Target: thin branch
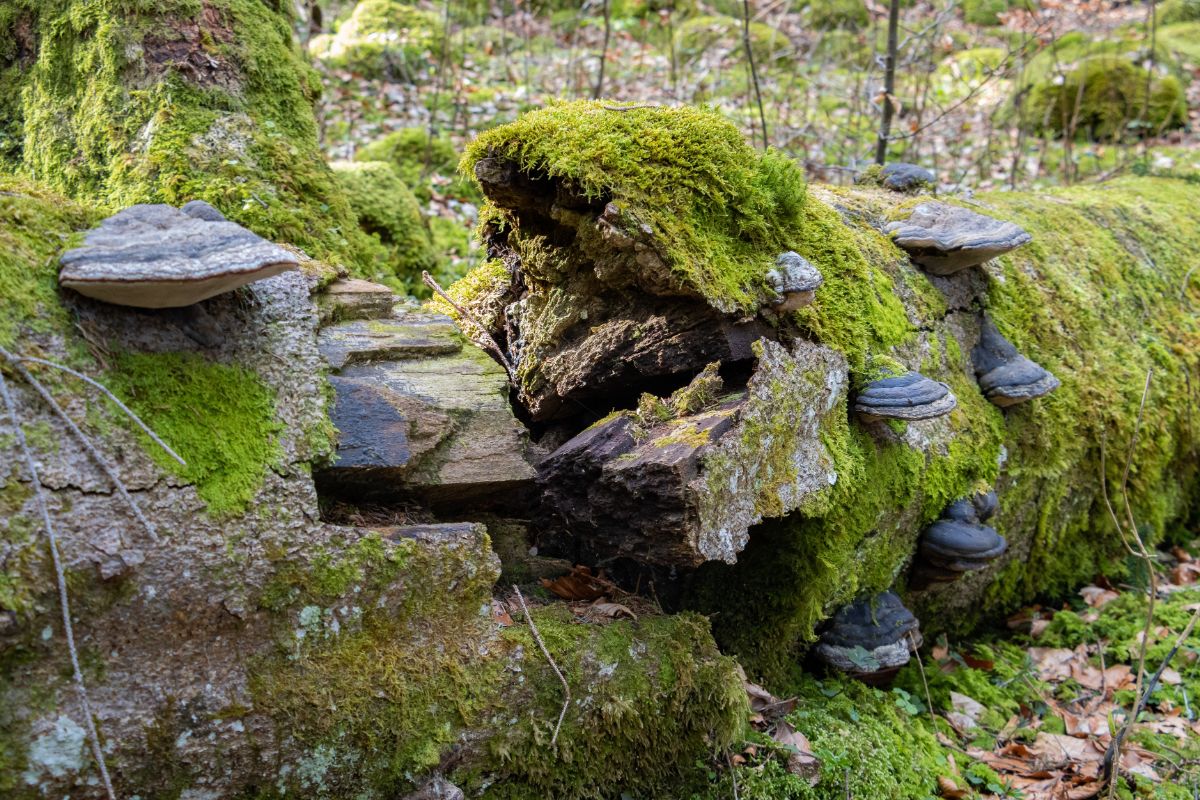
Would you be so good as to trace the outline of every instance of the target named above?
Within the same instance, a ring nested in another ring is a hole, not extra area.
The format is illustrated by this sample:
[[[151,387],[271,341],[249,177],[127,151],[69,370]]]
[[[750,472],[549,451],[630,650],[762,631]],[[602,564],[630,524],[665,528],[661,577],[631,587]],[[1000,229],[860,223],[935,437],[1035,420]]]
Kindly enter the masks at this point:
[[[440,297],[453,307],[462,317],[476,326],[483,334],[485,341],[497,356],[507,372],[510,382],[515,382],[515,370],[512,364],[489,330],[473,315],[449,296],[428,271],[422,271],[423,282]]]
[[[67,586],[56,534],[49,514],[43,490],[34,460],[18,417],[16,404],[10,392],[2,371],[0,371],[0,389],[16,439],[32,483],[38,509],[46,534],[56,579],[63,625],[73,672],[73,678],[90,740],[92,752],[99,769],[102,782],[109,800],[117,800],[107,768],[79,660],[73,629]]]
[[[758,75],[751,44],[750,23],[750,9],[749,0],[743,0],[743,44],[748,63],[760,121],[764,150],[769,147],[769,140]]]
[[[919,673],[921,677],[930,716],[932,718],[934,714],[934,709],[927,680],[915,635],[913,631],[909,631],[908,634],[909,641],[915,655]]]
[[[611,15],[610,0],[603,0],[604,39],[601,52],[598,61],[598,74],[592,97],[595,100],[600,98],[603,92],[605,69],[611,35]]]
[[[181,457],[170,447],[130,409],[106,387],[97,381],[79,372],[58,363],[34,357],[24,356],[15,356],[18,361],[38,364],[60,370],[89,384],[100,391],[108,398],[170,456],[181,465],[187,467],[186,461]],[[10,357],[11,353],[5,356]]]
[[[56,415],[60,417],[87,452],[111,480],[116,490],[128,504],[137,520],[145,529],[153,541],[159,542],[155,527],[143,514],[129,493],[119,476],[114,469],[86,435],[66,413],[49,392],[24,366],[20,360],[6,350],[0,347],[0,354],[25,381],[36,391]]]
[[[555,747],[560,730],[571,701],[571,695],[569,685],[545,644],[536,626],[518,586],[513,585],[513,589],[519,601],[526,620],[537,644],[563,686],[564,692],[564,701],[551,740],[551,748]]]

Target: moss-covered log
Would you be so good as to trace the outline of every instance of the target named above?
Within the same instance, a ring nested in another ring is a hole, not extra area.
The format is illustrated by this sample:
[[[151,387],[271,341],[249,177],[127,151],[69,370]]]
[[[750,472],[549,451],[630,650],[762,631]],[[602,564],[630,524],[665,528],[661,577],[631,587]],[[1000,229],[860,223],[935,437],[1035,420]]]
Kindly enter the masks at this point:
[[[674,307],[687,303],[691,330],[712,331],[735,325],[784,342],[806,338],[843,353],[851,367],[851,394],[880,375],[910,369],[947,384],[959,400],[955,411],[937,419],[868,429],[843,407],[822,426],[837,478],[830,490],[792,513],[753,529],[737,566],[710,564],[679,580],[684,603],[712,614],[718,639],[760,675],[780,677],[829,611],[863,592],[903,585],[918,534],[954,500],[991,485],[1000,493],[1000,511],[992,523],[1011,543],[1003,558],[955,583],[909,594],[930,627],[961,626],[1043,594],[1060,592],[1118,564],[1123,549],[1102,502],[1102,479],[1116,492],[1128,460],[1130,511],[1154,542],[1170,537],[1194,506],[1196,482],[1193,388],[1200,324],[1191,309],[1200,289],[1189,255],[1200,246],[1200,187],[1176,180],[1130,179],[1042,194],[994,193],[976,198],[971,208],[1025,227],[1034,243],[950,278],[932,276],[915,267],[883,231],[919,201],[880,191],[808,189],[778,155],[753,153],[717,115],[705,111],[576,103],[540,111],[480,136],[466,158],[492,204],[483,234],[497,264],[485,267],[456,290],[517,357],[518,387],[533,416],[574,415],[576,430],[637,392],[684,384],[699,368],[694,350],[671,348],[682,336],[641,340],[642,317],[672,320]],[[1049,396],[1004,411],[988,402],[977,385],[971,357],[985,313],[1023,354],[1057,375],[1063,386]],[[785,316],[771,311],[765,273],[777,254],[789,248],[810,260],[826,278],[812,305]],[[1148,372],[1153,375],[1138,438],[1131,447],[1142,390]]]
[[[112,0],[15,0],[0,8],[0,160],[53,188],[89,203],[115,209],[138,202],[181,203],[201,198],[263,236],[299,246],[315,257],[368,268],[370,244],[356,226],[354,214],[318,149],[313,108],[321,87],[317,76],[293,43],[286,4],[253,0],[179,0],[149,4]]]

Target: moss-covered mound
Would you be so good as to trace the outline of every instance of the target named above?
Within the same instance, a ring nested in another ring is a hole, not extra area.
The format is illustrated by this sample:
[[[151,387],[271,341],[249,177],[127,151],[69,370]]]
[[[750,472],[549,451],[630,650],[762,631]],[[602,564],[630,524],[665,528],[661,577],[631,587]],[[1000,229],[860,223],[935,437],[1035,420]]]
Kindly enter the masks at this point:
[[[418,200],[396,173],[390,164],[382,161],[361,161],[357,162],[336,162],[332,165],[336,176],[350,199],[361,228],[378,242],[380,249],[374,279],[409,292],[422,286],[421,273],[425,270],[433,270],[437,263]]]
[[[448,138],[439,135],[431,137],[427,130],[420,128],[405,128],[391,133],[360,148],[355,155],[356,161],[382,161],[390,163],[401,178],[414,192],[419,191],[423,183],[422,177],[427,171],[450,175],[454,173],[460,156]]]
[[[353,224],[353,214],[318,151],[313,107],[319,88],[317,77],[294,46],[287,18],[258,0],[213,0],[200,6],[188,0],[173,0],[128,13],[126,2],[69,0],[19,1],[0,12],[0,39],[13,44],[0,60],[4,128],[0,156],[51,187],[88,202],[113,209],[139,202],[166,202],[178,205],[196,197],[209,201],[229,217],[270,238],[299,245],[315,257],[340,260],[354,266],[366,260],[366,241]]]
[[[440,50],[444,35],[442,20],[438,14],[399,0],[362,0],[334,34],[315,37],[309,44],[312,55],[334,68],[348,70],[364,77],[414,80],[420,72]]]
[[[1166,26],[1179,23],[1200,21],[1200,2],[1196,0],[1167,0],[1159,6],[1159,21],[1161,25]]]
[[[809,0],[803,4],[808,16],[809,23],[814,27],[821,30],[844,29],[854,29],[868,25],[869,16],[866,3],[861,0]]]
[[[1145,69],[1121,58],[1099,57],[1085,60],[1060,82],[1050,80],[1034,85],[1025,114],[1026,125],[1034,131],[1087,138],[1100,141],[1117,141],[1130,136],[1156,135],[1164,131],[1183,126],[1188,118],[1183,86],[1173,75],[1152,75]]]
[[[753,309],[769,294],[764,279],[778,252],[788,249],[805,202],[802,173],[792,161],[774,152],[760,154],[748,146],[737,129],[716,112],[705,108],[636,107],[626,110],[595,101],[566,103],[528,114],[512,123],[484,132],[469,146],[462,167],[469,172],[482,158],[508,158],[528,173],[568,181],[579,194],[598,201],[614,203],[662,241],[680,292],[697,292],[720,310]]]
[[[743,21],[731,16],[699,16],[685,21],[676,31],[674,46],[679,56],[685,59],[692,59],[715,48],[727,51],[740,51],[744,48],[743,37]],[[787,64],[795,49],[784,33],[764,23],[751,21],[750,30],[751,49],[757,66],[761,69],[773,63]]]

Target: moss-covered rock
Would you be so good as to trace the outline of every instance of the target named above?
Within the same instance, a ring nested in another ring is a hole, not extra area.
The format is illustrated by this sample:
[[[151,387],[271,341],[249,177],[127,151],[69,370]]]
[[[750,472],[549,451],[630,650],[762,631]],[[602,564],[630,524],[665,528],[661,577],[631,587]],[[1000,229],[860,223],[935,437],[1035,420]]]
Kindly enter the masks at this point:
[[[409,293],[424,294],[421,276],[422,271],[435,271],[437,264],[429,233],[418,200],[387,161],[357,161],[353,162],[333,162],[332,167],[358,218],[358,225],[378,243],[380,252],[372,279]]]
[[[1195,0],[1167,0],[1159,6],[1159,23],[1164,26],[1188,22],[1200,22],[1200,3]]]
[[[360,148],[355,155],[355,161],[381,161],[389,163],[410,189],[425,201],[429,200],[428,176],[432,174],[454,176],[460,156],[448,138],[439,135],[431,136],[427,130],[419,128],[406,128],[393,132]]]
[[[1098,57],[1086,59],[1060,82],[1048,81],[1034,85],[1024,114],[1027,126],[1034,131],[1087,138],[1100,141],[1118,141],[1131,136],[1157,135],[1164,131],[1183,126],[1188,118],[1183,86],[1173,75],[1152,75],[1145,69],[1120,58]]]
[[[444,37],[443,24],[438,14],[401,0],[361,0],[347,19],[339,25],[335,34],[316,36],[310,43],[309,49],[312,55],[335,69],[345,69],[364,77],[415,80],[421,72],[440,51]]]
[[[811,26],[824,30],[845,29],[854,29],[867,25],[869,18],[866,4],[860,0],[809,0],[803,5]]]
[[[366,264],[367,241],[353,224],[353,213],[318,151],[313,105],[320,88],[317,77],[294,46],[287,16],[257,0],[214,0],[203,5],[187,0],[174,0],[132,12],[118,0],[29,2],[20,1],[0,16],[4,39],[20,43],[4,62],[11,80],[4,82],[6,156],[11,163],[58,191],[112,209],[139,202],[181,203],[196,198],[207,200],[232,219],[271,239],[293,243],[318,258],[344,261],[351,267]]]

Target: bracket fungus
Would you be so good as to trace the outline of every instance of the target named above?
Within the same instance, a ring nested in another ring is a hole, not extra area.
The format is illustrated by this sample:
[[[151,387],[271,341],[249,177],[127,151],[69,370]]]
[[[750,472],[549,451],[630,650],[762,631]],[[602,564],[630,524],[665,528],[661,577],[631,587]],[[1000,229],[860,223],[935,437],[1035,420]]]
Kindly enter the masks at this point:
[[[933,186],[936,182],[936,177],[934,173],[915,164],[904,162],[893,162],[883,166],[878,174],[883,187],[894,191],[906,193],[916,192],[924,188]]]
[[[1031,241],[1032,237],[1015,223],[1001,221],[967,209],[936,202],[926,202],[916,206],[907,220],[890,223],[887,228],[895,243],[908,253],[913,262],[935,275],[948,276],[970,267],[979,265]]]
[[[918,546],[919,559],[914,574],[914,584],[920,587],[937,582],[951,582],[966,572],[981,569],[1007,551],[1007,540],[989,526],[983,524],[995,514],[998,503],[995,493],[990,491],[955,501],[943,513],[942,518],[936,521],[923,533]]]
[[[957,399],[946,384],[938,382],[916,372],[908,372],[902,375],[884,378],[870,383],[855,399],[854,410],[862,417],[870,421],[882,419],[893,419],[909,421],[925,420],[947,414],[957,406]]]
[[[1048,394],[1061,386],[1058,378],[1035,362],[1018,353],[1014,345],[1002,335],[991,320],[985,317],[982,326],[980,339],[972,352],[972,359],[980,388],[988,400],[1000,407],[1009,407]]]
[[[889,679],[910,660],[911,654],[921,643],[918,620],[891,590],[871,597],[862,598],[841,608],[837,611],[815,647],[815,652],[820,659],[833,668],[870,683],[882,683]]]
[[[794,311],[810,304],[814,299],[816,289],[820,287],[824,281],[822,274],[811,262],[793,251],[787,251],[778,256],[775,267],[767,273],[768,281],[779,297],[773,305],[773,309],[780,313]]]
[[[164,204],[142,204],[131,206],[104,220],[87,234],[83,245],[61,255],[60,285],[96,299],[115,304],[148,308],[183,307],[299,266],[296,256],[224,217],[217,209],[202,201],[191,201],[180,209]]]

